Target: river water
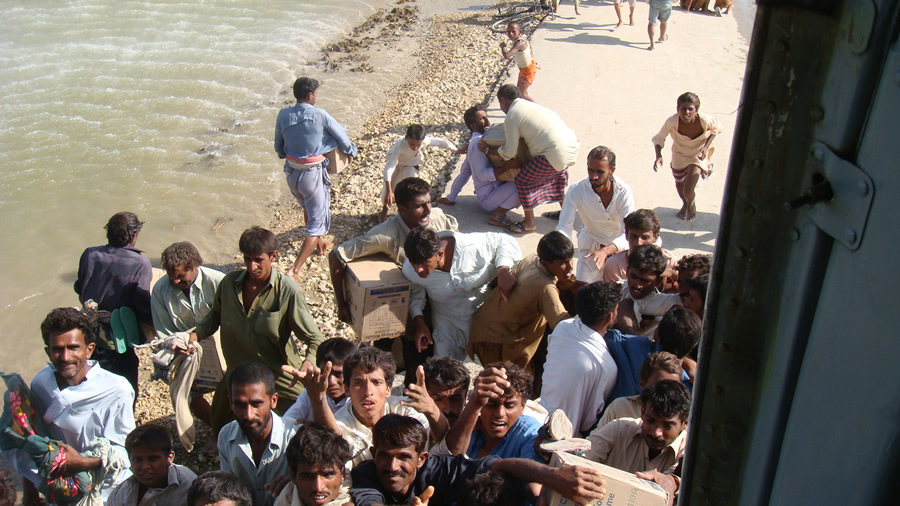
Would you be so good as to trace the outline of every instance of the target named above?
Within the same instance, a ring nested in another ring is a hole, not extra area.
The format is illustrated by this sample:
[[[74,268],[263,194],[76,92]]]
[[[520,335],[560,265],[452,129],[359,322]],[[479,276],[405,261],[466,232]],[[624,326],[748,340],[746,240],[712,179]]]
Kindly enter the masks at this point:
[[[131,210],[146,222],[137,245],[157,266],[161,251],[175,240],[193,240],[209,264],[231,261],[240,232],[252,224],[267,224],[272,202],[288,194],[272,144],[275,115],[292,97],[289,86],[299,74],[322,78],[318,105],[328,110],[353,133],[397,77],[388,73],[362,74],[335,80],[314,65],[321,57],[320,49],[379,9],[393,3],[388,0],[270,0],[263,2],[243,0],[44,0],[7,0],[0,4],[0,233],[0,257],[5,263],[0,275],[0,325],[3,329],[0,371],[20,371],[28,380],[46,362],[38,324],[52,307],[79,304],[73,289],[79,255],[86,247],[105,243],[104,222],[117,211]],[[465,0],[430,0],[418,2],[425,14],[490,3]],[[225,223],[215,232],[211,229],[220,217]]]

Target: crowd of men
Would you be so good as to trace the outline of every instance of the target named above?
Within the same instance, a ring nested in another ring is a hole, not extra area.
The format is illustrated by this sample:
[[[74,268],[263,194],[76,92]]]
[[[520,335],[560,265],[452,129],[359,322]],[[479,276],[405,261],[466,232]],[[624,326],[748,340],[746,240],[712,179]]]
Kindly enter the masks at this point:
[[[348,323],[352,318],[343,285],[348,262],[377,253],[388,255],[411,284],[408,325],[403,335],[404,395],[391,395],[397,365],[391,353],[393,339],[364,343],[323,336],[295,279],[311,252],[329,248],[322,238],[330,223],[329,151],[340,150],[352,159],[357,150],[342,127],[316,104],[318,82],[302,77],[293,85],[298,104],[279,113],[275,141],[292,192],[305,211],[308,237],[288,274],[274,268],[280,249],[275,233],[258,226],[245,230],[238,241],[245,268],[224,274],[203,266],[201,255],[189,241],[172,244],[162,254],[163,277],[151,288],[151,264],[135,246],[143,223],[131,212],[116,213],[106,225],[108,245],[88,248],[81,257],[75,289],[84,307],[54,309],[40,326],[50,363],[33,378],[30,399],[52,445],[60,446],[53,459],[4,445],[5,456],[25,478],[25,504],[60,499],[59,478],[90,476],[86,493],[107,504],[247,504],[262,505],[359,504],[528,504],[550,489],[580,504],[605,497],[603,474],[583,466],[548,466],[554,441],[585,437],[583,456],[658,483],[674,502],[678,489],[710,264],[708,254],[677,258],[661,247],[659,218],[649,209],[637,209],[630,187],[616,175],[616,155],[609,147],[595,146],[587,155],[587,179],[568,186],[568,175],[581,145],[555,112],[521,97],[517,86],[502,85],[496,96],[505,115],[503,143],[491,147],[482,137],[489,123],[482,107],[473,105],[462,118],[473,133],[460,177],[476,179],[476,194],[491,223],[516,234],[535,231],[534,207],[545,202],[560,202],[559,227],[541,238],[535,251],[524,254],[510,233],[464,233],[455,218],[431,206],[432,186],[418,177],[418,165],[401,165],[404,157],[421,164],[421,146],[455,147],[430,138],[414,124],[394,147],[384,174],[383,221],[364,234],[334,247],[328,255],[338,317]],[[145,329],[153,329],[154,362],[170,384],[180,443],[190,450],[195,417],[213,428],[221,471],[199,476],[174,462],[172,433],[157,425],[134,426],[133,405],[139,387],[135,349]],[[687,136],[702,153],[674,153],[685,166],[673,167],[686,220],[694,213],[692,185],[704,172],[717,124],[697,116],[698,97],[687,93],[679,98],[679,114],[654,138],[659,166],[665,136]],[[216,339],[227,369],[218,385],[204,387],[196,379],[204,346]],[[505,211],[521,205],[525,221],[510,222]],[[469,359],[485,365],[474,378],[464,363]],[[457,181],[445,202],[451,205],[462,185]],[[519,142],[524,143],[531,158],[521,159]],[[501,179],[514,160],[515,177]],[[572,242],[576,214],[583,225]],[[215,391],[211,406],[202,394]]]

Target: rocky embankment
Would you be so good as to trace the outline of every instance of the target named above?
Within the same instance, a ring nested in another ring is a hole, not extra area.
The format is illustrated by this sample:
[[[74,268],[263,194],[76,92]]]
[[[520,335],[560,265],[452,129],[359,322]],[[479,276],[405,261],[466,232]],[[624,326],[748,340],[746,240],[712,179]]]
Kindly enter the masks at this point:
[[[334,72],[336,82],[342,72],[378,72],[378,54],[399,47],[418,48],[408,52],[410,73],[399,77],[397,85],[380,108],[371,115],[353,139],[359,148],[360,155],[351,167],[333,178],[331,239],[337,244],[364,232],[376,224],[381,205],[378,198],[387,151],[409,124],[422,123],[430,135],[442,136],[461,147],[469,140],[469,132],[461,120],[465,109],[476,104],[486,105],[509,65],[499,58],[498,42],[503,39],[489,31],[492,10],[447,14],[420,20],[414,1],[400,0],[391,8],[376,12],[344,38],[323,48],[322,67]],[[326,257],[313,255],[300,281],[310,309],[325,336],[355,338],[353,331],[337,319]],[[136,423],[154,422],[166,425],[174,431],[174,420],[167,386],[162,381],[150,380],[152,369],[148,354],[141,350],[142,383],[136,409]],[[285,272],[292,263],[305,236],[301,210],[293,200],[275,203],[274,217],[269,227],[279,235],[282,249],[278,267]],[[458,156],[445,150],[431,150],[419,176],[433,184],[433,198],[437,200],[449,181]],[[199,423],[197,445],[190,455],[176,443],[176,461],[199,472],[218,468],[217,458],[204,456],[202,450],[212,434],[204,424]]]

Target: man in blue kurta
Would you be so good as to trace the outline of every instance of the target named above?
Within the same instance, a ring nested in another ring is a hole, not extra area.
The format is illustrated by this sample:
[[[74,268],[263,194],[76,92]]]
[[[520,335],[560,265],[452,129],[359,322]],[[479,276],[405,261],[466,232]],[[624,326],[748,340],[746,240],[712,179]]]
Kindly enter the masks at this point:
[[[357,155],[357,148],[350,140],[344,128],[325,110],[315,107],[319,83],[314,79],[303,77],[296,80],[293,86],[293,92],[298,102],[295,106],[283,109],[279,112],[276,122],[274,148],[279,157],[285,160],[284,169],[291,192],[304,210],[307,228],[307,236],[295,261],[288,273],[292,278],[297,279],[301,268],[315,248],[323,255],[328,247],[321,237],[330,229],[330,211],[329,207],[331,183],[327,169],[328,161],[324,155],[337,149],[349,156],[350,164]]]

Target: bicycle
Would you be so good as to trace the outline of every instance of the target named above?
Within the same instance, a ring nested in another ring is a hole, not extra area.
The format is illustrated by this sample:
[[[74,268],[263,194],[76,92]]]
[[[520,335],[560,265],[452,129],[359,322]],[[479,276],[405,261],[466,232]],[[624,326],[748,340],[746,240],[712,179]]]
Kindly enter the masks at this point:
[[[546,10],[540,0],[528,0],[515,3],[505,6],[498,6],[494,18],[499,18],[492,23],[490,28],[493,33],[505,33],[508,24],[512,22],[518,22],[523,32],[529,31],[537,26],[546,14]]]

